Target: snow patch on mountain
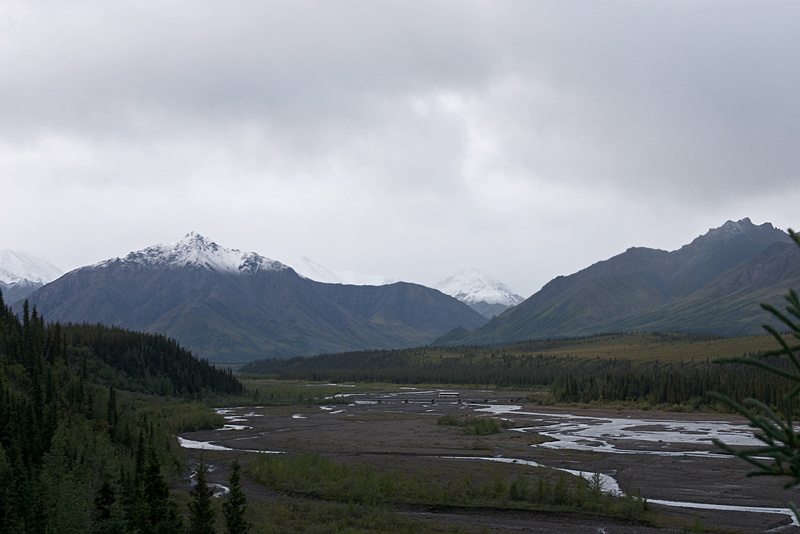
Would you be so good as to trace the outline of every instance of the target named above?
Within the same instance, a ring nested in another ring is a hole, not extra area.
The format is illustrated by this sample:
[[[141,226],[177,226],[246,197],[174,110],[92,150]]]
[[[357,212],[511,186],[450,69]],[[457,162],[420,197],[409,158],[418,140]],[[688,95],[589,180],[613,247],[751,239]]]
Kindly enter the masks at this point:
[[[356,285],[376,286],[392,284],[397,280],[378,275],[365,275],[352,270],[344,271],[333,271],[306,257],[303,257],[292,263],[291,266],[300,276],[319,282],[333,284]]]
[[[26,253],[9,250],[0,250],[0,283],[10,286],[22,282],[29,282],[40,285],[48,283],[58,278],[63,274],[62,270],[45,260]]]
[[[289,267],[281,263],[264,257],[252,252],[243,252],[239,250],[222,247],[195,232],[191,232],[178,242],[168,245],[155,245],[142,250],[130,253],[123,258],[116,258],[103,261],[91,267],[102,267],[117,262],[143,265],[162,268],[199,268],[219,272],[242,273],[253,273],[260,270],[265,271],[283,270]]]
[[[514,306],[522,302],[524,298],[516,294],[504,284],[498,280],[475,268],[461,270],[456,274],[435,285],[434,288],[459,300],[469,305],[481,303],[494,304],[500,304],[506,306]]]

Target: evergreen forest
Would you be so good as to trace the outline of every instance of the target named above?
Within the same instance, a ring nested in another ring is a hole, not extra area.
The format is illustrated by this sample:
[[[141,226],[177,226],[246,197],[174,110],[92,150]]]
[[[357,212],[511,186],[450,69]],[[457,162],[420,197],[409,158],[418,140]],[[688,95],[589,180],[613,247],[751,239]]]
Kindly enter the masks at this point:
[[[198,360],[172,340],[161,336],[96,325],[48,323],[26,304],[19,318],[4,302],[0,294],[0,532],[6,534],[62,533],[171,533],[183,531],[183,520],[170,493],[170,484],[184,473],[184,457],[174,436],[178,432],[220,424],[198,400],[211,396],[242,393],[243,385],[230,373]]]
[[[619,403],[684,411],[722,409],[722,405],[707,397],[706,392],[716,391],[733,398],[755,396],[774,406],[788,383],[785,379],[746,365],[717,365],[715,359],[759,355],[762,347],[770,346],[770,336],[723,338],[702,334],[650,332],[633,334],[617,333],[575,338],[530,341],[508,346],[421,347],[412,349],[364,351],[321,355],[309,358],[273,359],[251,362],[239,372],[283,380],[303,380],[337,382],[372,382],[405,385],[420,384],[449,386],[492,387],[530,391],[529,399],[537,403],[552,404]]]

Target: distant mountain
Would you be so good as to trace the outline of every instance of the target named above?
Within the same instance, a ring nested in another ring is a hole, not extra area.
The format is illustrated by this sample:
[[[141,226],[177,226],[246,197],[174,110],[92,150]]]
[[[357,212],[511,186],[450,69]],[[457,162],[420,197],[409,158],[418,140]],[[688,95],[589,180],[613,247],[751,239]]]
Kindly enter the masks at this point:
[[[475,268],[461,270],[456,274],[435,285],[436,289],[465,303],[486,317],[490,318],[501,313],[507,309],[523,302],[524,298],[514,293],[504,284],[498,280]]]
[[[60,269],[47,261],[27,253],[8,250],[0,250],[0,291],[2,291],[4,301],[8,303],[19,300],[23,300],[41,286],[59,277],[64,273]]]
[[[376,286],[392,284],[398,281],[396,280],[378,275],[365,275],[352,270],[344,271],[333,271],[306,257],[303,257],[290,265],[300,276],[319,282],[333,284],[364,285]]]
[[[72,271],[33,293],[28,299],[47,320],[99,323],[166,335],[177,340],[197,356],[218,363],[241,363],[258,359],[366,349],[409,347],[427,343],[458,325],[474,330],[486,320],[466,305],[435,290],[418,285],[401,283],[375,287],[323,284],[302,277],[287,266],[254,253],[224,248],[193,232],[172,245],[158,245]],[[21,303],[15,303],[15,310],[21,310]]]
[[[572,275],[557,277],[524,302],[494,318],[482,327],[473,331],[456,330],[437,340],[439,344],[475,343],[480,344],[509,343],[522,340],[585,335],[617,331],[675,331],[731,335],[748,335],[764,332],[761,326],[769,317],[760,309],[760,302],[766,301],[780,304],[789,287],[800,287],[800,251],[787,234],[768,223],[756,226],[748,218],[735,222],[729,221],[673,252],[644,248],[632,248],[608,260],[602,261]]]

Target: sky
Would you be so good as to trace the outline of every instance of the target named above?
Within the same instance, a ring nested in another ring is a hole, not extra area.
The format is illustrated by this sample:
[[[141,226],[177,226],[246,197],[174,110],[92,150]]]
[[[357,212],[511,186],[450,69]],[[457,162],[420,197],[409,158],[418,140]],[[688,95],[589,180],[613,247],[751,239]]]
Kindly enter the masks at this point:
[[[800,229],[800,2],[756,1],[352,1],[0,1],[0,248],[32,253],[67,271],[159,243],[172,244],[193,230],[226,247],[249,251],[289,264],[304,255],[332,270],[349,270],[432,286],[463,268],[478,267],[526,298],[557,275],[567,275],[637,246],[674,250],[730,219]]]

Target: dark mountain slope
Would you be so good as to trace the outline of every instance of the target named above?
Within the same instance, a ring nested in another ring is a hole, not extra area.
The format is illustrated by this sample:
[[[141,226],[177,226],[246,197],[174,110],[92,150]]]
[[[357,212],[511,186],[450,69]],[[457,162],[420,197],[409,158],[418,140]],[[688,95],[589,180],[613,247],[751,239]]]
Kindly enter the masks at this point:
[[[366,320],[375,325],[405,325],[421,332],[428,333],[440,331],[455,320],[458,324],[467,328],[475,328],[485,323],[485,319],[461,302],[440,292],[420,285],[402,282],[381,286],[353,286],[333,284],[318,284],[317,288],[321,295],[358,317]]]
[[[763,333],[762,325],[766,322],[774,323],[773,319],[761,309],[761,302],[768,302],[780,308],[783,304],[783,296],[790,287],[800,287],[800,250],[793,244],[777,242],[761,253],[722,274],[692,294],[637,317],[631,317],[615,322],[612,327],[619,330],[661,330],[691,332],[712,332],[719,335],[732,336]]]
[[[677,270],[668,283],[668,292],[672,297],[687,296],[702,287],[720,274],[763,251],[775,242],[792,243],[789,235],[767,223],[756,226],[746,218],[736,222],[729,221],[719,228],[713,229],[671,254]]]
[[[77,322],[93,322],[164,334],[174,338],[198,356],[214,362],[239,363],[267,357],[284,357],[361,349],[398,348],[427,343],[456,326],[475,328],[485,322],[484,318],[464,304],[435,290],[412,284],[394,284],[387,286],[352,286],[321,284],[301,277],[284,265],[253,254],[223,248],[194,233],[173,245],[153,247],[119,258],[73,271],[36,291],[29,299],[43,313],[55,320]]]
[[[747,218],[712,230],[678,250],[672,252],[643,248],[632,248],[621,254],[567,277],[557,277],[524,302],[489,321],[484,327],[462,335],[450,334],[436,343],[473,343],[496,344],[548,337],[580,336],[603,332],[660,330],[713,333],[723,335],[739,335],[759,333],[762,320],[758,305],[761,300],[776,300],[793,281],[792,258],[796,252],[789,235],[767,223],[756,226]]]

